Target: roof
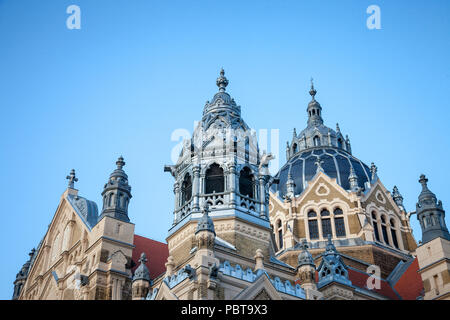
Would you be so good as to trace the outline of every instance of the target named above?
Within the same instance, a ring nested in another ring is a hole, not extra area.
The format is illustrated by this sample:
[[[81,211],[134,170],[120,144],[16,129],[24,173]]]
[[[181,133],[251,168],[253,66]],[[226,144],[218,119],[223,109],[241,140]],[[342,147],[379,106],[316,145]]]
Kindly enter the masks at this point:
[[[132,269],[133,274],[138,265],[139,265],[138,261],[143,251],[145,253],[148,260],[147,264],[150,274],[150,278],[154,279],[166,271],[165,264],[169,255],[168,246],[166,243],[159,242],[139,235],[134,235],[134,243],[135,247],[132,253],[132,259],[136,265]]]
[[[423,289],[423,283],[420,274],[418,273],[419,267],[417,257],[416,257],[405,271],[397,282],[393,284],[396,291],[401,295],[403,299],[408,300],[415,300],[422,295]]]
[[[272,184],[271,189],[273,193],[279,192],[279,197],[282,198],[287,192],[287,181],[290,173],[295,185],[294,191],[295,195],[301,194],[306,188],[308,182],[312,180],[317,172],[318,158],[321,162],[321,167],[325,173],[331,178],[337,179],[337,183],[346,190],[350,190],[349,176],[352,166],[358,179],[358,186],[364,188],[365,182],[369,181],[370,173],[369,167],[346,151],[334,147],[326,146],[321,147],[310,148],[291,157],[275,176],[280,180],[279,184]]]
[[[367,287],[367,279],[371,276],[364,272],[355,269],[348,266],[348,272],[349,278],[354,286],[383,296],[391,300],[400,300],[401,298],[397,293],[386,280],[380,278],[380,288],[378,289],[375,288],[370,291]]]

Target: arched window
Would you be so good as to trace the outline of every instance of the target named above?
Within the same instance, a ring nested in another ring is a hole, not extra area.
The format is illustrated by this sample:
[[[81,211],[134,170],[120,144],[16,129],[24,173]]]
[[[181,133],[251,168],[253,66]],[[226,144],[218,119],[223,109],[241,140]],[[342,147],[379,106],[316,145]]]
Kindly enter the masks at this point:
[[[113,204],[113,200],[114,194],[112,193],[110,193],[108,203],[108,207],[111,207]]]
[[[330,213],[328,210],[324,209],[321,212],[321,216],[322,234],[323,238],[327,238],[329,236],[327,235],[332,235],[332,229],[331,224]]]
[[[283,247],[283,235],[282,224],[281,220],[278,220],[277,225],[278,241],[279,249],[280,251]]]
[[[383,240],[385,244],[389,244],[387,228],[386,223],[386,218],[383,214],[381,217],[381,226],[382,230]]]
[[[318,225],[317,214],[312,210],[308,212],[308,226],[310,238],[311,240],[320,238],[319,237]]]
[[[340,137],[337,142],[338,142],[338,148],[342,148],[343,147],[342,143],[342,139]]]
[[[298,152],[298,147],[296,143],[294,143],[292,148],[293,152],[293,154],[294,154]]]
[[[372,212],[372,223],[374,230],[375,235],[375,239],[380,242],[381,242],[380,239],[378,227],[377,217],[375,212]]]
[[[398,240],[397,238],[396,227],[394,219],[392,219],[390,220],[391,234],[393,243],[395,247],[395,248],[399,249]]]
[[[344,219],[343,214],[343,210],[338,207],[334,209],[334,219],[336,234],[337,237],[345,237],[346,235]]]
[[[316,146],[316,147],[321,145],[320,138],[319,136],[315,136],[314,139],[314,146]]]
[[[187,173],[184,178],[181,188],[182,197],[181,198],[181,204],[182,206],[190,200],[192,196],[192,184],[191,177],[189,173]]]
[[[249,163],[249,139],[247,136],[245,139],[245,163]]]
[[[219,193],[224,192],[224,175],[223,170],[218,164],[214,163],[209,168],[206,172],[205,191],[206,194]]]
[[[254,181],[254,177],[248,167],[244,167],[240,172],[239,181],[239,190],[240,194],[246,196],[250,198],[254,198],[254,191],[253,187]]]

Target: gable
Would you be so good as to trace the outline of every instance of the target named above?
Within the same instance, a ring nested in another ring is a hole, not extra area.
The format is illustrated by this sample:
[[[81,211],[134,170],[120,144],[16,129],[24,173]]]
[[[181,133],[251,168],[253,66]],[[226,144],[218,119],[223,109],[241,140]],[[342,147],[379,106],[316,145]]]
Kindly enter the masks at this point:
[[[266,273],[262,273],[255,281],[233,298],[233,300],[280,300],[282,299],[276,289],[271,282]]]
[[[330,178],[323,173],[319,173],[316,178],[311,181],[301,195],[296,200],[295,206],[298,210],[306,205],[307,203],[312,201],[316,203],[325,202],[333,202],[336,198],[345,203],[350,207],[354,207],[356,205],[350,201],[349,195],[347,191],[337,184],[336,180]]]

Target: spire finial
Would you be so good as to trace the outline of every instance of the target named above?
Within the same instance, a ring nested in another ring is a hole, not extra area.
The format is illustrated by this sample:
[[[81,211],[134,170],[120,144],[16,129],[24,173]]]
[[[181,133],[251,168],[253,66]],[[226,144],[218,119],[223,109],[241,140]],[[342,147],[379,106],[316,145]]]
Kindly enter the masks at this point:
[[[324,162],[325,161],[321,160],[320,156],[317,156],[317,161],[316,159],[315,164],[317,167],[316,173],[320,172],[320,171],[324,172],[323,167],[322,169],[322,165]]]
[[[223,68],[221,68],[220,75],[217,79],[216,81],[216,85],[219,87],[219,91],[222,92],[224,92],[225,91],[227,86],[229,82],[227,78],[225,76],[225,72]]]
[[[74,189],[74,182],[77,182],[78,180],[78,178],[76,178],[75,170],[73,168],[68,176],[66,176],[67,181],[68,180],[69,180],[68,184],[68,188]]]
[[[375,179],[377,176],[377,167],[372,161],[370,169],[371,173],[371,179],[374,180],[375,180]]]
[[[117,168],[121,170],[125,164],[124,159],[121,155],[116,162]]]
[[[421,183],[423,190],[427,190],[428,189],[427,184],[428,180],[424,174],[421,174],[419,181],[419,183]]]
[[[313,79],[311,76],[311,90],[309,92],[312,97],[312,100],[315,100],[315,96],[317,92],[314,87]]]
[[[142,252],[140,257],[138,261],[142,264],[144,264],[149,260],[147,260],[145,252]]]

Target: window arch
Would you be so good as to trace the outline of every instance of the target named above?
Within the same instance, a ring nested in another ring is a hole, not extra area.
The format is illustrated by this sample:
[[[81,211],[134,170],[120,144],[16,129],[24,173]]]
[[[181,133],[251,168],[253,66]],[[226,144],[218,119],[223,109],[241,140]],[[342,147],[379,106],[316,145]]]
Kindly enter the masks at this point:
[[[378,227],[377,216],[375,211],[373,211],[371,215],[372,217],[372,223],[374,230],[376,242],[377,241],[381,242],[380,239]]]
[[[298,147],[296,143],[294,143],[292,149],[294,154],[298,152]]]
[[[108,207],[114,206],[113,205],[114,195],[115,194],[111,193],[109,195],[108,203]]]
[[[331,221],[330,213],[327,209],[323,209],[320,214],[321,215],[321,219],[322,233],[323,238],[327,238],[329,234],[330,235],[332,236],[332,232]]]
[[[399,249],[399,246],[397,236],[395,220],[393,219],[390,220],[391,235],[393,244],[395,248]]]
[[[337,237],[344,237],[346,236],[345,225],[344,221],[343,212],[341,208],[337,207],[338,208],[335,208],[333,212],[334,214],[334,219],[336,234]]]
[[[181,204],[182,206],[190,200],[192,196],[192,182],[191,177],[189,173],[187,173],[184,178],[183,181],[181,188],[181,194],[182,192],[181,200]]]
[[[283,247],[283,233],[282,224],[281,220],[278,220],[276,226],[277,224],[277,228],[278,240],[279,249],[280,251]]]
[[[208,170],[206,170],[205,187],[205,193],[207,194],[224,192],[224,173],[222,168],[216,163],[215,163],[210,166]]]
[[[249,168],[248,167],[244,167],[240,172],[239,181],[239,191],[241,195],[246,196],[250,198],[254,198],[254,177]]]
[[[245,163],[249,163],[249,137],[246,137],[245,140]]]
[[[320,138],[320,137],[316,135],[313,139],[314,145],[315,147],[316,145],[316,147],[321,145]]]
[[[338,148],[343,148],[343,143],[341,138],[340,138],[337,140],[338,144]]]
[[[383,240],[385,244],[389,244],[388,234],[387,230],[386,219],[385,215],[381,215],[381,226],[382,230]]]
[[[317,216],[316,212],[314,210],[310,210],[308,213],[308,223],[309,235],[311,240],[318,239],[319,237],[318,223]]]

